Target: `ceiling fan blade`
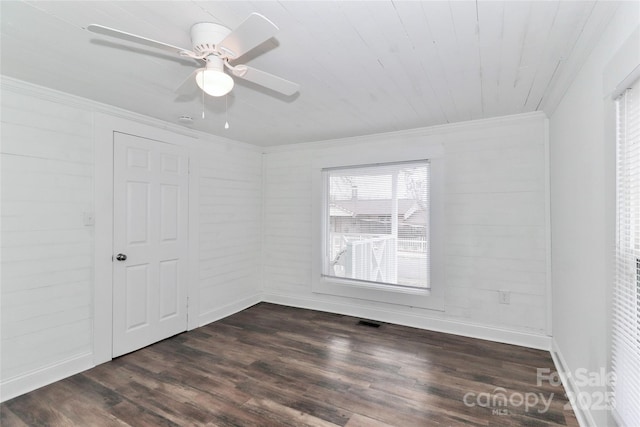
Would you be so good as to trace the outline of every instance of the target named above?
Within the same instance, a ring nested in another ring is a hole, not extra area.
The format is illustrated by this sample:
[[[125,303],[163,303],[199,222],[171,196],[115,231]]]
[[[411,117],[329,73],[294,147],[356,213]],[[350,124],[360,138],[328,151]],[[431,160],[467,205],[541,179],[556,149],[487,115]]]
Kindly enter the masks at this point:
[[[257,13],[253,13],[234,30],[225,37],[216,47],[220,51],[224,52],[229,59],[236,59],[275,35],[279,29],[275,24],[262,15]]]
[[[260,70],[244,65],[237,65],[232,72],[236,76],[288,96],[295,94],[299,90],[300,85],[282,78]]]
[[[206,69],[204,68],[200,68],[193,71],[177,88],[174,92],[180,95],[190,95],[195,87],[195,77],[198,71]]]
[[[178,54],[182,52],[190,52],[190,50],[168,44],[119,30],[95,24],[91,24],[86,28],[90,31],[94,33],[110,36],[156,48]]]

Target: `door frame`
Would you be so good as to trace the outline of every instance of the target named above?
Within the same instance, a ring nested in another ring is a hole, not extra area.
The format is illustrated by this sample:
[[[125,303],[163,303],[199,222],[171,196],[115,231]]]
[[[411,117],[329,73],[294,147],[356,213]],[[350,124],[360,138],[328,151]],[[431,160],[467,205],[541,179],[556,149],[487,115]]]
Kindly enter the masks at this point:
[[[112,290],[113,280],[112,257],[114,253],[113,242],[113,223],[114,133],[124,133],[188,148],[189,159],[188,196],[188,250],[187,299],[188,303],[187,314],[187,331],[198,327],[198,295],[199,247],[198,243],[199,227],[199,165],[196,153],[198,138],[186,129],[180,133],[96,112],[94,118],[94,208],[95,214],[94,241],[93,333],[93,360],[96,365],[112,360],[113,328],[113,294]]]

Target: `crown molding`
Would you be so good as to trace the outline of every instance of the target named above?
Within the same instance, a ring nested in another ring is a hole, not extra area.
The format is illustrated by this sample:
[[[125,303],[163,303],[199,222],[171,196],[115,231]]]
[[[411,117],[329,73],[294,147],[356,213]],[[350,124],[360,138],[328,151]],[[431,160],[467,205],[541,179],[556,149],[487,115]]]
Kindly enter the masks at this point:
[[[99,112],[126,119],[163,129],[194,138],[198,138],[198,132],[193,130],[169,123],[164,121],[106,104],[53,89],[45,87],[3,75],[0,78],[0,89],[3,91],[10,91],[16,93],[35,97],[52,102],[95,112]]]
[[[354,145],[359,144],[386,141],[399,141],[417,138],[421,138],[449,134],[454,132],[469,131],[474,131],[506,125],[538,122],[547,119],[547,115],[541,111],[511,115],[431,126],[384,133],[371,134],[353,137],[319,141],[291,144],[286,144],[262,148],[265,154],[277,152],[283,152],[299,150],[306,150],[336,146]]]
[[[107,104],[102,103],[75,95],[35,84],[4,75],[0,75],[0,90],[33,97],[48,101],[97,113],[103,113],[118,118],[128,120],[192,138],[204,143],[205,149],[207,142],[232,144],[236,147],[243,147],[253,151],[262,152],[262,148],[255,145],[191,129],[155,118],[137,113]]]

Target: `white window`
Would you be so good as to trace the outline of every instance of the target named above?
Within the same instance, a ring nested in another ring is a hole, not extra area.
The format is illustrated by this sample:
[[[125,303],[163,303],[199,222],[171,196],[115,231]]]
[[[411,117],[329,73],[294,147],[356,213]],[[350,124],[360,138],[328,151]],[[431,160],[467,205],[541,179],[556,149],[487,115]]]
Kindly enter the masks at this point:
[[[640,426],[640,241],[640,84],[637,80],[632,88],[625,91],[616,101],[617,123],[617,208],[616,253],[616,274],[613,299],[613,334],[612,367],[616,375],[613,389],[615,397],[615,413],[621,425]]]
[[[429,173],[430,165],[427,160],[323,169],[324,202],[323,207],[323,231],[324,237],[322,271],[324,277],[340,279],[362,285],[371,284],[405,288],[430,289],[429,258],[430,240]]]

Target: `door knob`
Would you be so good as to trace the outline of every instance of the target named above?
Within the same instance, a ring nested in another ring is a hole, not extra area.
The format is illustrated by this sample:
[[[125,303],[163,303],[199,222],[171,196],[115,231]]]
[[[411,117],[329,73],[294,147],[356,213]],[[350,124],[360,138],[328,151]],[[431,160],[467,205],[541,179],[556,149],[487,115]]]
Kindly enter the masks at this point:
[[[118,253],[116,257],[116,260],[121,261],[125,261],[127,259],[127,255],[122,253]]]

